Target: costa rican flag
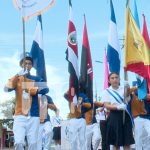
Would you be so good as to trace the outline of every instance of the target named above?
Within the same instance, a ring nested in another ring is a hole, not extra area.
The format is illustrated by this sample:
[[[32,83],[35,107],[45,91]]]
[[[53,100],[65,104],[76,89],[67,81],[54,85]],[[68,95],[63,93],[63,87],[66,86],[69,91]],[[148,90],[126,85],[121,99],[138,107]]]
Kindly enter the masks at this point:
[[[76,29],[72,19],[72,7],[71,0],[69,0],[70,12],[69,22],[68,31],[68,47],[66,53],[66,59],[68,62],[68,71],[70,75],[69,80],[69,85],[68,96],[67,94],[68,98],[69,101],[74,103],[77,104],[78,90],[79,87],[78,86],[79,75],[78,62],[78,51],[77,38]]]

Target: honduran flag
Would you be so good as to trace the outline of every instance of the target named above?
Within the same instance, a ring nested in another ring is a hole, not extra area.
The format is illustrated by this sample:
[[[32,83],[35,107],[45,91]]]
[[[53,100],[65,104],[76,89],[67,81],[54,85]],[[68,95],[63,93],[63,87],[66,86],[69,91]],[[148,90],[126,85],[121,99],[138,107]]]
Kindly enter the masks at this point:
[[[89,42],[88,37],[86,22],[86,21],[85,19],[84,27],[83,36],[82,51],[81,58],[80,75],[80,86],[85,93],[91,101],[92,103],[93,101],[93,71],[92,60],[91,55]]]
[[[43,42],[42,27],[42,18],[40,14],[37,18],[37,23],[35,33],[35,35],[32,46],[31,50],[30,54],[31,53],[33,60],[33,66],[36,70],[36,72],[37,76],[41,77],[44,81],[47,81],[46,72],[45,61],[43,47]]]
[[[109,65],[109,71],[111,72],[115,72],[119,74],[120,72],[120,51],[118,38],[117,29],[116,21],[113,5],[112,0],[110,0],[111,16],[111,18],[109,28],[108,46],[107,49],[107,57]]]
[[[78,53],[77,38],[76,29],[72,19],[72,5],[71,0],[69,0],[70,11],[68,31],[68,47],[66,53],[66,59],[68,62],[68,71],[70,75],[69,80],[69,89],[67,94],[68,94],[67,96],[69,101],[75,103],[73,104],[77,104],[78,90],[79,88],[78,83],[79,77],[78,60]]]

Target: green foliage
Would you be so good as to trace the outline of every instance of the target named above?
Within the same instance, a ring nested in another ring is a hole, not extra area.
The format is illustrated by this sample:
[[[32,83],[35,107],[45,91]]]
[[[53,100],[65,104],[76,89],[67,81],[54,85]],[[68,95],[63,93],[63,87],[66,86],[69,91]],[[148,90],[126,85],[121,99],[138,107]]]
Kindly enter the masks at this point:
[[[13,116],[15,108],[15,98],[13,98],[9,100],[3,103],[2,103],[0,107],[1,113],[4,117],[5,118],[0,120],[0,124],[3,124],[1,125],[9,128],[12,129],[13,125]]]

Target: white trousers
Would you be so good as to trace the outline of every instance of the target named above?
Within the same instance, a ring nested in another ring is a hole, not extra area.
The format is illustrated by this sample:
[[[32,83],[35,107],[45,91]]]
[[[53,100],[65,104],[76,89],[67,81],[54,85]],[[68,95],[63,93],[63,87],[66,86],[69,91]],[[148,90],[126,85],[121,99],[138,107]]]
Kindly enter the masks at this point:
[[[15,146],[15,150],[24,150],[25,140],[25,136],[27,136],[28,146],[28,150],[37,150],[37,139],[39,127],[39,123],[40,123],[39,117],[30,117],[19,115],[17,116],[15,116],[14,119],[13,130],[14,134]]]
[[[146,147],[149,145],[145,146],[144,142],[146,142],[145,138],[149,136],[150,136],[150,121],[149,119],[145,119],[140,117],[136,117],[134,120],[135,126],[135,131],[134,129],[135,133],[135,144],[136,150],[147,150],[150,148]],[[145,132],[147,133],[144,133]]]
[[[61,136],[62,134],[61,140],[62,146],[62,150],[87,150],[86,145],[86,124],[85,119],[81,118],[79,119],[73,118],[67,121],[64,130],[62,125]],[[67,141],[69,145],[65,147],[65,140]]]
[[[52,125],[51,125],[50,121],[48,121],[42,124],[40,124],[38,136],[38,142],[37,147],[38,145],[37,150],[42,150],[42,146],[43,148],[43,150],[49,150],[53,135],[52,129]]]
[[[91,144],[93,148],[93,150],[97,150],[100,143],[100,139],[101,137],[100,132],[100,128],[98,123],[93,123],[95,124],[88,125],[86,126],[86,130],[87,144],[87,150],[91,150]]]

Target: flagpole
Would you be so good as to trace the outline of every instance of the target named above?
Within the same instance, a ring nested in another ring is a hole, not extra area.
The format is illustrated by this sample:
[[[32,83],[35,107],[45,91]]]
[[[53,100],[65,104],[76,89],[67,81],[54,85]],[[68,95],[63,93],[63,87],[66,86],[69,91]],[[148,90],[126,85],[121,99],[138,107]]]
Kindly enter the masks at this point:
[[[124,81],[128,81],[128,75],[126,70],[124,68]],[[126,86],[124,86],[124,102],[126,105],[126,93],[125,95],[127,88],[126,90]],[[123,110],[123,125],[125,122],[125,111],[127,110]],[[127,8],[129,4],[129,0],[126,0],[126,6]],[[126,36],[125,38],[127,38]],[[127,30],[127,29],[126,28],[126,30]],[[126,31],[126,33],[127,33],[127,32]],[[125,49],[125,46],[124,47]]]
[[[23,44],[23,58],[24,56],[23,64],[25,60],[25,54],[26,50],[25,43],[25,20],[23,16],[25,13],[23,5],[23,2],[22,4],[22,27],[23,39],[22,38],[23,42],[22,40]],[[26,69],[24,64],[24,66],[24,72]]]
[[[25,22],[23,16],[22,18],[22,25],[23,37],[23,55],[25,59],[26,46],[25,48]],[[25,68],[24,67],[24,69],[25,69]]]

